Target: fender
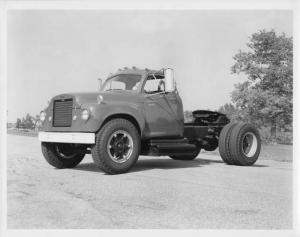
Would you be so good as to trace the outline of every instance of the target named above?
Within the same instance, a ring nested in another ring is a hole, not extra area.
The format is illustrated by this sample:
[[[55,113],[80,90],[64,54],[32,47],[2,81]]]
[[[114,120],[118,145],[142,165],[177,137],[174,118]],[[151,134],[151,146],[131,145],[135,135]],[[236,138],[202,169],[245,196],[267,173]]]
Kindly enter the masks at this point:
[[[141,137],[144,137],[145,123],[145,118],[143,114],[143,110],[141,106],[137,103],[128,103],[128,101],[126,101],[126,103],[115,102],[111,101],[113,102],[109,102],[98,104],[95,103],[91,104],[86,104],[81,108],[88,108],[91,112],[92,118],[94,118],[90,120],[95,120],[98,122],[93,121],[88,122],[89,126],[91,126],[91,122],[93,123],[93,127],[92,132],[97,132],[109,118],[110,117],[114,117],[120,115],[121,118],[123,114],[123,116],[126,115],[132,117],[137,123],[141,132]]]

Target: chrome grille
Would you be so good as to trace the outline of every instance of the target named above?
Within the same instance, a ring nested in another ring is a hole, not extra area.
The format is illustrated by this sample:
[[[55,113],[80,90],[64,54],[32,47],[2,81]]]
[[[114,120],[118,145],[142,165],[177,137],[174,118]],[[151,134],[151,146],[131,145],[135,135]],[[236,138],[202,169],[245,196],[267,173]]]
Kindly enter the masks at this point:
[[[72,123],[72,113],[73,99],[65,99],[61,100],[55,100],[53,106],[53,127],[71,127]]]

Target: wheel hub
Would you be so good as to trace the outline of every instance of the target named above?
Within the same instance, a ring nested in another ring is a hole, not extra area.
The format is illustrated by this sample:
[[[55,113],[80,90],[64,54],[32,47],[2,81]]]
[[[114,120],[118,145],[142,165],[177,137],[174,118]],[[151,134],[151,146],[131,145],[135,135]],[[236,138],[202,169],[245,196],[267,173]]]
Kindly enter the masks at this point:
[[[107,145],[107,151],[110,157],[114,162],[121,163],[126,162],[130,157],[132,153],[133,149],[133,140],[130,134],[127,132],[123,130],[120,130],[116,131],[109,137]]]
[[[244,154],[246,156],[250,158],[251,157],[256,153],[258,145],[257,138],[255,134],[251,132],[249,132],[245,134],[242,142],[242,151]]]

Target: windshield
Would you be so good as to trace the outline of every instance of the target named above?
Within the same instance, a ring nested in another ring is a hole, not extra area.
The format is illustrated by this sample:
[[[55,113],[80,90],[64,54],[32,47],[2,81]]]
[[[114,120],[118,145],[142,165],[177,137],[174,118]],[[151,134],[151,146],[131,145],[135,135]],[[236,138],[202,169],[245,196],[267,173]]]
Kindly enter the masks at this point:
[[[118,75],[107,80],[104,84],[102,88],[102,91],[117,90],[123,90],[136,91],[138,88],[141,81],[141,75],[131,74],[124,74],[122,75]]]

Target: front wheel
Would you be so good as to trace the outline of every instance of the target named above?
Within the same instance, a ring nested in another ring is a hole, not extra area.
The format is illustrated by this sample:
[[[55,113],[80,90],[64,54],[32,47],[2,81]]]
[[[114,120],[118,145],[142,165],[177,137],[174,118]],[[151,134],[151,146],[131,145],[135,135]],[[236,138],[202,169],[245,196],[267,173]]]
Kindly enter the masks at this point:
[[[104,125],[101,129],[96,136],[96,140],[95,144],[92,148],[92,157],[96,165],[100,168],[105,172],[109,174],[117,174],[127,172],[136,162],[139,156],[140,152],[140,137],[138,132],[136,128],[132,123],[125,119],[113,119]]]
[[[55,167],[60,169],[65,168],[72,168],[79,164],[81,162],[85,155],[84,153],[80,153],[78,152],[78,148],[75,144],[57,143],[52,143],[42,142],[41,146],[42,148],[42,152],[47,162],[51,165]]]

